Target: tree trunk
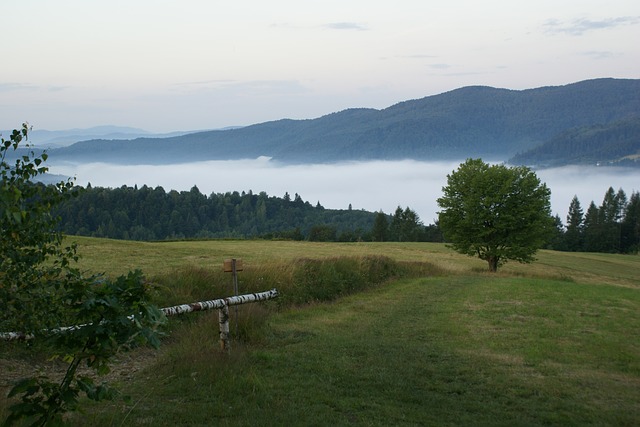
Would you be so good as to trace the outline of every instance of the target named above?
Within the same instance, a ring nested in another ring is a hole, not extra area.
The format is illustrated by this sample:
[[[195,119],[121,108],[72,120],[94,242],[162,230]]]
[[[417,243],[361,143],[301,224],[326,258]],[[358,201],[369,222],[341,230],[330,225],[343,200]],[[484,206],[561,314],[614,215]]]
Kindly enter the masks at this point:
[[[489,256],[487,259],[489,267],[489,271],[492,272],[497,272],[498,266],[499,257],[497,256]]]

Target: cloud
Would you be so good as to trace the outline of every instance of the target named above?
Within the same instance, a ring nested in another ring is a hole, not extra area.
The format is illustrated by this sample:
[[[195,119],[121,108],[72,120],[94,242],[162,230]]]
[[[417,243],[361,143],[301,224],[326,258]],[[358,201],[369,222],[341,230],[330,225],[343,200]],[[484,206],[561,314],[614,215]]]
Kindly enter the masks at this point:
[[[459,77],[474,76],[491,74],[491,72],[489,71],[470,71],[466,72],[453,72],[437,74],[442,76],[449,77]]]
[[[38,87],[34,85],[19,83],[12,83],[6,82],[8,83],[0,83],[0,92],[8,92],[24,90],[30,90],[37,89]]]
[[[236,80],[226,79],[211,79],[213,80],[193,81],[189,82],[175,83],[174,86],[210,86],[214,85],[227,84],[236,83]]]
[[[431,68],[438,69],[448,69],[453,67],[452,65],[448,64],[441,63],[437,63],[435,64],[431,64],[427,65]]]
[[[321,28],[333,30],[344,30],[367,31],[370,29],[366,26],[358,23],[352,22],[333,22],[320,25]],[[287,22],[280,22],[278,23],[273,23],[269,26],[272,28],[289,30],[312,29],[317,29],[317,26],[309,26],[294,24]]]
[[[248,81],[226,80],[210,80],[204,81],[181,83],[174,85],[174,87],[186,88],[200,92],[212,93],[236,96],[279,95],[285,94],[286,95],[304,93],[308,92],[309,89],[296,80],[254,80]]]
[[[337,30],[350,30],[365,31],[369,29],[367,27],[357,23],[349,22],[338,22],[334,23],[329,23],[322,26],[325,28]]]
[[[421,54],[417,54],[415,55],[411,55],[399,56],[400,58],[415,59],[431,59],[438,58],[438,56],[433,55]]]
[[[9,82],[4,83],[0,83],[0,92],[29,91],[45,91],[54,92],[63,90],[69,88],[64,86],[41,86],[32,84]]]
[[[556,34],[567,34],[577,36],[583,35],[586,32],[604,29],[608,29],[630,25],[636,25],[640,23],[640,16],[627,16],[625,17],[621,17],[598,20],[592,20],[584,18],[576,19],[569,22],[565,22],[553,19],[547,21],[544,25],[547,33]]]
[[[394,57],[386,58],[388,57],[379,58],[384,60],[393,58],[400,59],[404,59],[414,61],[428,61],[430,62],[441,57],[436,55],[422,54],[414,54],[412,55],[395,55]],[[445,64],[428,64],[429,67],[434,68],[446,68],[449,66]]]
[[[617,56],[619,55],[615,53],[610,51],[586,51],[581,53],[584,56],[590,57],[597,60],[612,58],[613,57]]]
[[[463,160],[448,162],[390,161],[350,162],[331,164],[282,165],[265,157],[233,161],[209,161],[186,164],[153,166],[145,165],[83,164],[49,164],[51,173],[77,177],[77,184],[84,186],[90,181],[91,185],[116,188],[125,185],[147,185],[153,187],[160,185],[166,190],[188,191],[194,184],[205,194],[252,190],[255,194],[264,191],[271,195],[281,197],[286,192],[292,195],[298,193],[303,199],[313,204],[319,201],[325,208],[346,209],[350,203],[356,209],[393,213],[397,206],[409,207],[417,212],[426,224],[433,223],[439,209],[435,200],[440,196],[448,174],[455,170]],[[553,211],[559,215],[564,222],[571,199],[576,195],[585,209],[592,200],[599,205],[609,185],[615,189],[622,188],[628,195],[639,190],[640,170],[633,169],[586,167],[569,167],[539,170],[535,173],[552,190],[551,203]]]
[[[425,223],[431,223],[436,217],[437,206],[436,201],[446,180],[446,175],[456,168],[459,162],[425,163],[408,160],[400,161],[349,162],[336,164],[283,165],[264,158],[230,161],[209,161],[175,165],[134,165],[92,164],[73,165],[68,163],[50,165],[50,173],[77,177],[77,184],[85,187],[90,181],[91,185],[115,188],[124,185],[135,185],[161,186],[166,190],[188,191],[194,184],[204,193],[251,190],[256,194],[262,191],[281,197],[287,192],[292,195],[298,193],[303,199],[313,204],[319,201],[326,208],[345,209],[351,204],[356,209],[393,213],[397,206],[409,206],[418,213]]]

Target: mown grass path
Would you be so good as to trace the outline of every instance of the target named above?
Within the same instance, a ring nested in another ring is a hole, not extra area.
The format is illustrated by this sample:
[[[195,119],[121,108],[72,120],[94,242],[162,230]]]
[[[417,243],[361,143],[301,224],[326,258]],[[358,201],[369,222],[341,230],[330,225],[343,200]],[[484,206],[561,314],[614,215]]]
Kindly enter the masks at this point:
[[[636,289],[523,278],[450,276],[399,281],[328,304],[290,310],[270,317],[268,336],[262,345],[249,349],[221,371],[212,366],[205,344],[202,355],[186,364],[177,354],[152,368],[153,381],[146,383],[150,390],[139,390],[140,401],[128,415],[127,422],[170,426],[181,420],[188,425],[485,425],[637,425],[640,418],[640,292]]]
[[[265,350],[263,357],[271,367],[263,375],[277,374],[286,365],[293,380],[279,383],[274,376],[265,382],[271,387],[267,394],[275,397],[273,413],[279,413],[278,402],[288,402],[302,409],[297,416],[312,423],[318,419],[339,423],[353,422],[378,425],[423,424],[569,424],[582,425],[591,423],[632,424],[640,420],[640,323],[638,291],[613,289],[605,292],[599,287],[517,279],[457,278],[404,281],[383,289],[347,299],[336,305],[320,307],[280,317],[274,327],[277,341],[285,347]]]

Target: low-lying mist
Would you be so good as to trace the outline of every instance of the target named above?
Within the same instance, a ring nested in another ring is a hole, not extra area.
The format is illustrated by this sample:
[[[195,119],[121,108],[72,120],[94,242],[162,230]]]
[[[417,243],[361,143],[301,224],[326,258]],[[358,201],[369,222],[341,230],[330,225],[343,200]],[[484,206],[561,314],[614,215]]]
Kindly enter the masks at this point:
[[[448,175],[462,162],[377,161],[330,164],[283,165],[265,158],[249,160],[227,161],[210,161],[184,164],[164,165],[120,165],[100,163],[82,164],[50,164],[50,173],[76,177],[76,184],[116,188],[123,185],[140,187],[144,185],[151,187],[161,186],[166,190],[190,190],[195,184],[203,194],[250,191],[256,194],[263,191],[272,196],[282,197],[287,192],[293,198],[296,193],[313,205],[318,202],[327,209],[347,209],[350,205],[355,209],[393,213],[398,206],[409,207],[417,212],[425,224],[434,223],[438,209],[436,199],[441,196]],[[607,189],[612,186],[616,191],[621,188],[629,195],[634,191],[640,190],[640,169],[571,166],[536,171],[537,175],[551,190],[552,210],[565,222],[568,208],[573,196],[577,195],[585,212],[591,200],[600,205]]]

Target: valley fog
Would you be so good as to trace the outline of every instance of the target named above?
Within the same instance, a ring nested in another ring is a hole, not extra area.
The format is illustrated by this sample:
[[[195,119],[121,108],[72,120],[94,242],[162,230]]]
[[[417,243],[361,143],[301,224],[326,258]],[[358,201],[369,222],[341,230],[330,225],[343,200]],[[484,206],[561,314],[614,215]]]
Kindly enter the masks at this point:
[[[116,188],[123,185],[140,187],[144,185],[151,187],[162,186],[167,192],[173,189],[179,191],[190,190],[195,184],[203,194],[250,191],[256,194],[264,191],[270,196],[282,197],[286,192],[293,198],[296,193],[314,206],[318,202],[327,209],[345,209],[349,207],[392,214],[399,205],[416,211],[425,224],[432,224],[437,217],[438,208],[436,200],[442,193],[441,189],[446,183],[446,176],[456,169],[461,162],[378,161],[364,162],[349,162],[334,164],[282,165],[265,158],[251,160],[215,161],[168,165],[120,165],[100,163],[82,164],[49,164],[49,173],[75,177],[77,185],[87,185]],[[552,190],[551,202],[553,213],[559,214],[564,224],[571,199],[577,195],[585,213],[592,199],[599,207],[608,188],[623,189],[628,195],[640,189],[640,173],[639,169],[570,166],[536,171],[537,176]]]

